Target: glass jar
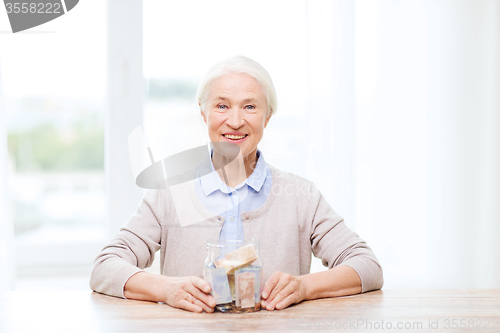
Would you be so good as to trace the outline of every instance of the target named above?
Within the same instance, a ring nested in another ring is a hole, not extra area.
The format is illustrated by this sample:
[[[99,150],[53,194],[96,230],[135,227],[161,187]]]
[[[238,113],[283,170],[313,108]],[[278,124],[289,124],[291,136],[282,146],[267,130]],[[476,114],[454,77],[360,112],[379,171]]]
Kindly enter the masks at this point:
[[[211,294],[215,299],[217,304],[215,309],[222,312],[240,313],[247,312],[252,312],[260,310],[261,293],[262,283],[262,262],[259,255],[259,243],[257,239],[252,239],[243,241],[239,240],[229,240],[209,239],[207,242],[207,255],[203,270],[204,279],[210,283],[212,289]]]

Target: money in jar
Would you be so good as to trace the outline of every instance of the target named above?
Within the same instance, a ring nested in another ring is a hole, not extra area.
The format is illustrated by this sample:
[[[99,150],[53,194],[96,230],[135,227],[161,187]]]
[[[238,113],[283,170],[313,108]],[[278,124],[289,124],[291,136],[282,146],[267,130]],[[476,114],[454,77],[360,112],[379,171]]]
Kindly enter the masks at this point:
[[[237,240],[227,240],[209,239],[207,242],[207,257],[205,261],[203,272],[205,280],[210,283],[212,291],[210,292],[216,301],[216,310],[223,312],[239,313],[246,312],[252,312],[260,310],[260,306],[262,286],[262,262],[259,256],[259,242],[255,239],[241,241]]]

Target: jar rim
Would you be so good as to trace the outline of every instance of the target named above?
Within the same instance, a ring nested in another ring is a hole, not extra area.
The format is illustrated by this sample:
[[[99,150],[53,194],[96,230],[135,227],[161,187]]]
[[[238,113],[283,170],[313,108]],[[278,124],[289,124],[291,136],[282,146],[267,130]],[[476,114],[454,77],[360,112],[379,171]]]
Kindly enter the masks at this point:
[[[235,246],[247,244],[252,244],[252,243],[257,245],[259,244],[259,240],[254,238],[242,240],[230,240],[214,238],[209,238],[207,241],[207,246],[223,247],[230,246]]]

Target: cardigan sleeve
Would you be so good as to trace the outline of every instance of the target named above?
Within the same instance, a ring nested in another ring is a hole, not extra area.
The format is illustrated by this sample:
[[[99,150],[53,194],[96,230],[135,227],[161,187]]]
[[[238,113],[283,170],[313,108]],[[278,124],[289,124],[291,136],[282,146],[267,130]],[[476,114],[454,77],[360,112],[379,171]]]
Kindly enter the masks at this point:
[[[160,247],[161,231],[161,220],[163,216],[165,207],[165,203],[162,199],[162,190],[158,189],[148,190],[142,200],[137,210],[131,217],[127,224],[122,227],[119,232],[103,249],[96,258],[94,262],[89,284],[92,290],[117,297],[125,298],[124,293],[124,287],[129,278],[152,264],[156,253]]]
[[[364,240],[359,237],[354,231],[350,230],[344,222],[343,218],[332,209],[315,185],[311,185],[311,196],[316,204],[311,230],[311,242],[313,254],[322,260],[323,265],[330,269],[339,265],[347,265],[354,269],[358,274],[361,280],[362,286],[362,292],[365,292],[382,288],[383,284],[383,273],[382,268],[374,253]]]

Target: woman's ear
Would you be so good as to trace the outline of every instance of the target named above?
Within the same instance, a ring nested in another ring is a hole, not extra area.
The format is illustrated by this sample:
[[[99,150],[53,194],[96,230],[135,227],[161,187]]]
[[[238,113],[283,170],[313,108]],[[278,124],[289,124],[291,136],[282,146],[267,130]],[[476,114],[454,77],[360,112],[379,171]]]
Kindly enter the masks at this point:
[[[207,124],[207,122],[205,114],[202,109],[201,105],[199,102],[200,112],[200,113],[205,123]]]
[[[268,116],[268,117],[265,122],[264,128],[266,128],[268,123],[271,118],[271,116]]]

